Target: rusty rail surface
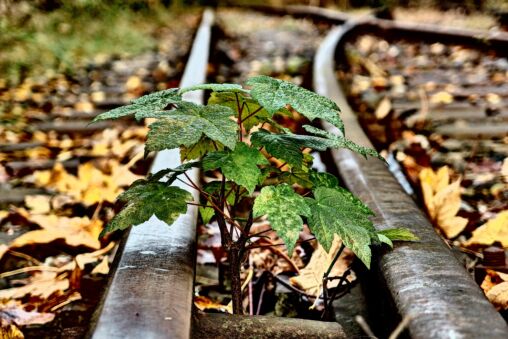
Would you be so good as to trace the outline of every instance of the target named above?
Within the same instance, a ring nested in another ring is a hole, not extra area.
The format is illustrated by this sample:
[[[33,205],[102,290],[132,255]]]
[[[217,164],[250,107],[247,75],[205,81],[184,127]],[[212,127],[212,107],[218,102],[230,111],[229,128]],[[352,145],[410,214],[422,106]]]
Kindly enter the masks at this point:
[[[332,151],[332,156],[347,187],[371,207],[377,215],[373,220],[377,229],[406,226],[421,238],[420,242],[399,244],[391,251],[380,254],[373,266],[376,282],[381,284],[380,290],[387,288],[389,300],[377,302],[376,316],[389,312],[398,312],[398,318],[408,318],[408,328],[411,338],[508,338],[508,327],[504,320],[484,296],[480,289],[437,234],[428,220],[411,198],[406,194],[384,164],[374,159],[367,160],[346,150]],[[318,50],[314,65],[314,84],[317,92],[330,98],[339,105],[349,138],[360,144],[373,147],[360,126],[337,81],[335,74],[335,61],[342,62],[344,43],[352,37],[365,32],[382,34],[383,39],[388,36],[382,32],[389,32],[390,37],[409,35],[413,39],[449,42],[471,45],[479,44],[508,52],[508,36],[504,34],[493,35],[486,39],[478,39],[478,35],[452,29],[446,31],[429,26],[400,24],[384,20],[369,19],[362,22],[350,22],[331,31]],[[334,130],[333,126],[326,125],[327,130]]]
[[[132,229],[119,256],[119,262],[106,297],[92,337],[97,339],[124,338],[189,338],[191,334],[192,313],[196,250],[196,235],[197,207],[189,206],[186,214],[179,217],[171,227],[154,217],[148,221]],[[210,10],[206,10],[203,15],[201,24],[197,32],[180,86],[184,87],[204,83],[206,75],[211,32],[214,16]],[[157,153],[150,172],[153,173],[166,168],[178,166],[180,162],[179,150],[169,150]],[[203,103],[203,92],[196,92],[185,93],[184,99],[198,103]],[[199,171],[187,172],[193,181],[198,182]],[[190,190],[185,184],[176,181],[174,185]],[[196,200],[196,191],[192,190]]]

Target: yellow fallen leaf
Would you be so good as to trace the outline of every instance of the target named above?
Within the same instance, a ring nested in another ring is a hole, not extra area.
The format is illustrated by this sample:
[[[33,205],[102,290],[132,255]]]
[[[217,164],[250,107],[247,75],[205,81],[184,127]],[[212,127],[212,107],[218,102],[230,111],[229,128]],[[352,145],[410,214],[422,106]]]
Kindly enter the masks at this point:
[[[3,256],[9,249],[9,247],[8,246],[4,244],[0,244],[0,260],[1,260]]]
[[[87,217],[75,217],[71,218],[65,217],[60,217],[52,214],[50,215],[38,215],[30,216],[29,220],[39,225],[43,229],[30,231],[13,240],[9,247],[21,247],[27,245],[48,243],[58,239],[62,239],[70,246],[85,246],[94,249],[100,249],[99,233],[102,231],[103,221],[96,219],[91,220]]]
[[[23,339],[25,338],[23,334],[19,328],[15,325],[13,324],[3,323],[6,322],[2,319],[0,319],[0,338],[3,339]]]
[[[339,250],[342,242],[336,234],[329,252],[326,252],[322,246],[318,244],[318,248],[314,252],[309,262],[305,268],[301,269],[299,275],[290,278],[290,283],[293,285],[298,287],[303,290],[308,294],[318,297],[320,295],[323,286],[322,281],[323,277],[335,256]],[[330,273],[330,277],[335,276],[339,276],[343,274],[351,264],[353,257],[352,252],[348,249],[344,249],[344,251],[333,267]],[[327,288],[332,288],[338,285],[339,280],[328,281]],[[357,278],[352,272],[346,279],[351,282]]]
[[[508,210],[499,213],[497,216],[478,228],[472,233],[472,237],[465,242],[465,246],[478,245],[490,245],[496,242],[500,242],[504,248],[508,248]]]
[[[390,99],[386,96],[385,96],[378,105],[375,111],[375,115],[378,120],[380,120],[384,118],[390,113],[391,109],[391,103]]]
[[[194,304],[199,310],[203,311],[208,309],[217,310],[225,313],[229,313],[232,314],[232,306],[227,306],[216,302],[204,296],[195,296],[194,299]]]
[[[507,184],[508,182],[508,157],[506,157],[503,162],[501,170],[501,175],[503,179]]]
[[[0,300],[5,299],[18,299],[29,295],[46,299],[55,292],[59,292],[67,290],[69,287],[69,280],[65,278],[59,278],[56,272],[51,272],[45,271],[43,272],[37,273],[32,276],[27,284],[23,286],[4,289],[0,290]]]
[[[46,195],[30,195],[25,197],[25,205],[29,208],[31,213],[34,214],[44,214],[48,213],[51,209],[50,203],[51,199],[51,197]]]
[[[468,220],[456,215],[460,209],[461,203],[461,192],[460,179],[450,184],[450,174],[449,169],[446,165],[435,172],[430,168],[423,169],[419,174],[420,183],[425,204],[430,218],[435,223],[448,239],[453,238],[460,234],[467,225]]]
[[[508,309],[508,282],[503,282],[499,284],[498,284],[490,289],[486,294],[487,297],[491,303],[495,306],[497,310],[504,310]]]
[[[430,102],[433,104],[449,104],[453,102],[453,96],[449,93],[445,91],[441,91],[434,94],[430,97]]]
[[[93,269],[91,273],[92,275],[96,274],[100,274],[107,275],[109,272],[109,267],[108,256],[104,256],[104,257],[100,263]]]

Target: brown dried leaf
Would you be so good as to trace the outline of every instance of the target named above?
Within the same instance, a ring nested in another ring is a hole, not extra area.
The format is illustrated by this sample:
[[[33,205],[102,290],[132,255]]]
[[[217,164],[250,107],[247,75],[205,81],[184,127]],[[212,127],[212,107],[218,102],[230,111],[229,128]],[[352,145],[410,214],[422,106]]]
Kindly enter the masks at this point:
[[[18,299],[28,295],[39,297],[42,299],[46,299],[55,292],[62,292],[69,288],[69,280],[65,278],[61,279],[58,277],[56,272],[50,272],[45,271],[38,273],[36,273],[28,279],[29,282],[25,285],[20,287],[16,287],[0,290],[0,300],[5,299]]]
[[[446,165],[435,172],[430,168],[423,169],[419,174],[420,183],[426,208],[430,217],[433,221],[441,230],[447,238],[454,238],[466,227],[468,220],[464,218],[456,216],[461,207],[461,193],[460,178],[451,184],[449,183],[450,177],[449,169]]]
[[[472,233],[472,237],[465,242],[465,246],[478,245],[490,245],[497,241],[500,242],[503,247],[508,248],[508,210],[500,212],[497,216],[478,228]]]
[[[30,216],[29,220],[41,226],[41,230],[30,231],[13,240],[9,247],[21,247],[27,245],[48,243],[58,239],[62,239],[70,246],[85,246],[94,249],[100,249],[100,242],[98,238],[103,226],[103,221],[96,219],[91,220],[87,217],[75,217],[71,218],[65,217],[60,217],[52,214],[50,215],[40,215]]]
[[[486,294],[487,297],[491,303],[495,306],[497,310],[504,310],[508,309],[508,282],[503,282],[491,288]]]
[[[102,274],[107,275],[109,272],[109,267],[108,256],[104,256],[104,257],[99,265],[98,265],[93,269],[91,273],[92,275],[97,274]]]
[[[35,311],[28,312],[23,309],[22,305],[11,304],[6,306],[0,306],[0,318],[5,319],[12,324],[13,323],[19,326],[34,325],[41,325],[53,321],[55,315],[51,313],[42,313]]]
[[[384,118],[390,113],[391,109],[391,102],[389,98],[390,97],[385,96],[380,102],[375,111],[375,115],[378,120],[382,120]]]
[[[223,305],[212,300],[204,296],[195,296],[194,299],[194,304],[198,309],[202,311],[207,310],[217,310],[221,312],[226,313],[232,314],[232,304],[227,305]]]
[[[328,254],[320,244],[312,255],[311,259],[307,266],[301,270],[299,275],[290,278],[290,283],[295,286],[303,290],[307,293],[316,297],[320,295],[322,287],[322,280],[324,275],[341,246],[342,242],[336,234],[330,250]],[[350,265],[354,257],[351,251],[346,248],[332,269],[330,276],[339,276],[343,274]],[[332,288],[337,286],[339,281],[337,280],[328,281],[328,288]],[[353,273],[348,276],[348,281],[352,282],[357,278]]]
[[[25,205],[29,208],[31,213],[34,214],[45,214],[50,212],[51,208],[50,204],[51,198],[50,196],[46,195],[29,195],[25,197]]]

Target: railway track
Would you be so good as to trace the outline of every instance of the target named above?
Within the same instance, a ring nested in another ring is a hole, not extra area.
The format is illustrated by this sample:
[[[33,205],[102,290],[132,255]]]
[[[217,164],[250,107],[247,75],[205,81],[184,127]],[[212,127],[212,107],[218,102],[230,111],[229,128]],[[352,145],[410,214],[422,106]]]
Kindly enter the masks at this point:
[[[403,319],[407,322],[407,335],[414,338],[445,337],[475,337],[504,338],[508,332],[506,324],[435,232],[429,221],[383,165],[354,157],[345,150],[322,156],[327,166],[335,166],[347,186],[376,212],[375,225],[380,228],[403,226],[411,228],[423,241],[416,243],[397,246],[393,251],[379,254],[379,260],[370,273],[361,274],[369,290],[358,298],[362,304],[346,316],[362,311],[379,336],[383,337]],[[191,208],[189,213],[171,228],[162,227],[156,223],[150,222],[132,230],[124,239],[116,256],[113,277],[106,296],[97,311],[87,335],[96,338],[137,337],[164,337],[187,338],[229,320],[214,317],[211,321],[198,314],[193,314],[192,298],[195,272],[196,245],[195,241],[197,213]],[[453,33],[460,43],[481,44],[476,36],[460,32],[439,32],[429,27],[402,27],[386,21],[370,19],[362,24],[347,22],[344,26],[333,29],[320,44],[314,61],[313,84],[318,92],[335,100],[341,108],[350,138],[361,144],[370,145],[371,141],[365,136],[335,77],[335,56],[344,56],[345,43],[364,30],[388,32],[394,35],[413,30],[414,37],[438,37],[442,43],[448,43]],[[213,13],[206,11],[197,35],[181,86],[204,82],[208,57],[206,52],[210,49]],[[289,14],[297,16],[307,15],[314,20],[334,24],[345,22],[349,18],[315,9],[309,14],[303,9],[292,8]],[[179,154],[159,153],[152,164],[151,171],[174,166]],[[336,331],[336,338],[360,333],[358,326],[343,324],[343,329],[332,324],[328,330]],[[497,36],[490,39],[491,46],[500,50],[506,46],[508,39]],[[120,103],[105,99],[104,109]],[[343,305],[338,305],[335,311],[343,310]],[[203,97],[191,98],[198,103]],[[341,320],[345,317],[337,314],[337,319]],[[280,9],[277,14],[288,14]],[[311,81],[302,77],[303,83]],[[241,78],[241,74],[232,75]]]

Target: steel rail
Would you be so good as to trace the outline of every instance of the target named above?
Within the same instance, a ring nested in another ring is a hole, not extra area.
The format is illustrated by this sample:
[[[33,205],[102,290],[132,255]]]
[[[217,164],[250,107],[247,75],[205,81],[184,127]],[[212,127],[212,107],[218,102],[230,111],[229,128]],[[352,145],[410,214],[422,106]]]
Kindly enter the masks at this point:
[[[186,214],[181,216],[169,227],[154,216],[146,222],[132,229],[121,251],[118,265],[113,277],[92,337],[96,339],[127,338],[190,338],[191,332],[196,253],[196,238],[197,206],[189,206]],[[180,85],[184,87],[204,83],[206,78],[211,32],[214,16],[212,10],[205,10],[202,17]],[[178,166],[180,162],[179,150],[159,151],[149,172],[154,173],[166,168]],[[184,99],[198,103],[203,103],[203,91],[185,92]],[[193,181],[198,182],[199,172],[195,170],[186,173]],[[189,190],[188,186],[177,180],[174,185]],[[197,192],[192,190],[194,197],[198,199]]]
[[[333,159],[346,186],[372,208],[376,215],[373,219],[376,228],[381,229],[396,227],[407,227],[420,237],[420,242],[397,244],[393,250],[381,253],[372,268],[378,280],[389,292],[389,299],[386,303],[381,302],[375,310],[377,317],[387,312],[397,312],[400,318],[409,318],[408,327],[411,338],[508,338],[508,327],[504,320],[484,296],[480,289],[437,234],[424,214],[402,188],[383,163],[375,159],[365,159],[345,149],[332,151]],[[359,144],[372,147],[372,145],[360,126],[339,85],[335,74],[336,58],[338,63],[344,62],[342,49],[349,38],[364,31],[375,32],[382,32],[389,28],[392,35],[404,35],[417,29],[408,27],[399,31],[400,25],[378,20],[373,22],[384,22],[386,26],[376,26],[371,22],[349,22],[330,31],[317,52],[314,64],[314,85],[317,92],[334,100],[342,110],[341,116],[345,124],[348,137]],[[462,35],[461,42],[455,43],[472,43],[476,41],[475,36],[450,31],[441,33],[429,32],[430,39],[446,40],[453,35]],[[501,40],[499,36],[494,37],[490,46],[508,46],[506,37],[504,34]],[[328,123],[325,128],[330,131],[341,133]],[[420,31],[420,39],[426,35],[425,31]]]

